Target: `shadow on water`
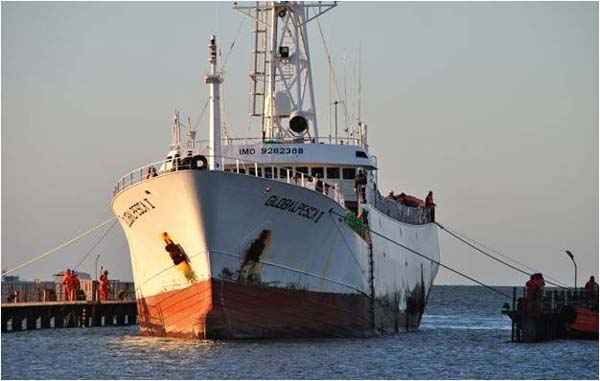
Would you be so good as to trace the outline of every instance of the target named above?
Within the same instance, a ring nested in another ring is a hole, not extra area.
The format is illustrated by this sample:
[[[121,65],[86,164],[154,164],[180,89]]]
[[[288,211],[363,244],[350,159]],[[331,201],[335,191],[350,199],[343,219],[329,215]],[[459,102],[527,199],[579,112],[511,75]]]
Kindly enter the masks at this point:
[[[250,340],[244,341],[202,341],[140,336],[136,327],[125,327],[51,330],[25,332],[2,335],[2,378],[29,379],[72,378],[118,379],[155,378],[183,379],[187,378],[310,379],[464,379],[598,379],[598,341],[559,341],[536,344],[516,344],[510,342],[510,322],[500,314],[501,300],[476,287],[435,287],[421,329],[417,332],[367,339]]]

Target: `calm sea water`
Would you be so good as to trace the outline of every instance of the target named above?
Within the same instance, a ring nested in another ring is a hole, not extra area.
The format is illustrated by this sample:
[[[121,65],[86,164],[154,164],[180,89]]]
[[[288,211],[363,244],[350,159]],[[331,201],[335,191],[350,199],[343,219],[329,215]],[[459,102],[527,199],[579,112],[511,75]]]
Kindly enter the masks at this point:
[[[146,378],[154,379],[233,378],[260,379],[358,379],[599,379],[598,341],[558,341],[535,344],[516,344],[510,342],[510,322],[499,313],[504,299],[478,287],[440,287],[434,288],[422,327],[418,332],[368,339],[282,340],[223,342],[201,341],[141,337],[135,327],[45,330],[1,335],[1,375],[3,379]]]

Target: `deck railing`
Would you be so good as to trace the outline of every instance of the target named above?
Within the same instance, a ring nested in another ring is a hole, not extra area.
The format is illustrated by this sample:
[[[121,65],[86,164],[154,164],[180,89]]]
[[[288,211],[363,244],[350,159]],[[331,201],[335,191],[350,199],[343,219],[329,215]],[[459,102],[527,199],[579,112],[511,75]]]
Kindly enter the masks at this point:
[[[337,140],[331,136],[325,137],[302,137],[279,139],[246,138],[222,138],[222,144],[235,144],[246,145],[262,143],[267,144],[322,144],[331,144],[352,145],[363,146],[362,142],[360,138],[346,137],[338,137]],[[209,141],[207,140],[198,140],[194,143],[199,146],[208,145]]]
[[[295,176],[290,168],[282,168],[275,166],[266,166],[257,162],[245,161],[238,158],[220,156],[221,162],[225,159],[231,160],[235,160],[235,168],[228,170],[228,172],[236,173],[242,175],[252,176],[264,178],[296,185],[318,192],[332,199],[343,206],[344,202],[343,192],[337,184],[330,184],[322,180],[297,171]],[[175,171],[182,170],[203,170],[207,168],[193,166],[190,161],[185,162],[184,158],[174,158],[165,160],[153,162],[133,170],[121,177],[115,186],[113,192],[113,196],[134,185],[155,177],[160,177]],[[286,173],[285,177],[280,176],[283,169]],[[267,168],[271,168],[271,173],[267,175]]]

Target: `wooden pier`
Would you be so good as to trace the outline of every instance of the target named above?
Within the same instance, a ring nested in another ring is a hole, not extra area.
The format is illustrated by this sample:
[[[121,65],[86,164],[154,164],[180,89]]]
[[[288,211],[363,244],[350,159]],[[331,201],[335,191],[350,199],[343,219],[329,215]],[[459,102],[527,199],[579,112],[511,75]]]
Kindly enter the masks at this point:
[[[60,301],[56,302],[41,302],[7,303],[1,304],[1,333],[29,330],[58,328],[117,326],[132,325],[137,324],[137,306],[135,301],[105,301],[101,302],[93,301]]]

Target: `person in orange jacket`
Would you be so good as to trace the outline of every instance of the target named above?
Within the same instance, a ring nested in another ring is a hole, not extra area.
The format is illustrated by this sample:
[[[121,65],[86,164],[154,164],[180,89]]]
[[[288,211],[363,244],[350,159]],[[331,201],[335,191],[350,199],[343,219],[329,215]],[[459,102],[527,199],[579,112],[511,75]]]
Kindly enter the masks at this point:
[[[100,275],[99,279],[100,285],[100,300],[101,300],[105,301],[109,299],[110,287],[110,282],[108,278],[108,274],[109,274],[107,270],[103,270],[105,271]]]
[[[77,295],[80,288],[80,282],[77,274],[74,270],[71,273],[72,284],[71,291],[71,300],[75,301],[76,299],[77,301]]]
[[[71,271],[72,270],[68,269],[63,273],[63,280],[62,282],[64,294],[64,298],[67,302],[68,301],[70,300],[71,292]]]

